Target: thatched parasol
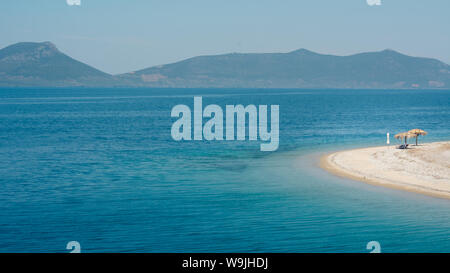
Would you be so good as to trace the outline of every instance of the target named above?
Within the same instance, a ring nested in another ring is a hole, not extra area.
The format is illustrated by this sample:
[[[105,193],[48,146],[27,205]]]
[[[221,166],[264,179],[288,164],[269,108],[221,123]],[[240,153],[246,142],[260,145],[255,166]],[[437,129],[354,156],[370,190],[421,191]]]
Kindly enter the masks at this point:
[[[413,135],[416,139],[416,147],[418,144],[418,136],[420,135],[424,136],[427,135],[427,132],[421,129],[413,129],[409,131],[408,132],[408,133]]]
[[[415,135],[411,134],[408,132],[401,132],[403,133],[396,134],[394,137],[397,139],[402,139],[400,140],[404,139],[406,145],[407,143],[407,139],[413,137],[415,137]]]

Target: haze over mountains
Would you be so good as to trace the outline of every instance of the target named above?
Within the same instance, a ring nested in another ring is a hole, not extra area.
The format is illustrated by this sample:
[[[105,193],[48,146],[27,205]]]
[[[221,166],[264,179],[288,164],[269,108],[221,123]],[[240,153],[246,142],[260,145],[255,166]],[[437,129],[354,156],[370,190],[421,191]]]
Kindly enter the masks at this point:
[[[402,54],[392,50],[387,50],[344,56],[325,55],[302,49],[286,53],[237,53],[196,57],[170,64],[158,66],[119,75],[110,75],[78,61],[62,53],[51,42],[35,43],[26,42],[14,44],[0,50],[0,86],[49,87],[67,87],[74,86],[97,87],[181,87],[192,88],[196,87],[241,88],[446,88],[450,88],[450,66],[436,59],[413,57]]]

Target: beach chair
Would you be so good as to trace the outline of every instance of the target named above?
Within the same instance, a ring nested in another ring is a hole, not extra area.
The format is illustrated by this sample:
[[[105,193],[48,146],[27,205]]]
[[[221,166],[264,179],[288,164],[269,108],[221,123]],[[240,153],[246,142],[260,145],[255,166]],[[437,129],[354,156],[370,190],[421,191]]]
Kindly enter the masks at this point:
[[[398,149],[407,149],[407,148],[409,144],[403,144],[399,146],[398,145]]]

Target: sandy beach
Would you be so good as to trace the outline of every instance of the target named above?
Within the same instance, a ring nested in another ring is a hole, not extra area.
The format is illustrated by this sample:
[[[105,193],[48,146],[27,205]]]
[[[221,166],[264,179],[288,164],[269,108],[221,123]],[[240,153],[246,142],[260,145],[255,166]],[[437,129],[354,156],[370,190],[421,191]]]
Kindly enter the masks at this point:
[[[425,143],[418,146],[411,145],[405,150],[398,149],[393,145],[350,150],[336,152],[322,157],[320,163],[321,167],[336,175],[367,183],[434,196],[450,199],[450,141],[444,142]]]

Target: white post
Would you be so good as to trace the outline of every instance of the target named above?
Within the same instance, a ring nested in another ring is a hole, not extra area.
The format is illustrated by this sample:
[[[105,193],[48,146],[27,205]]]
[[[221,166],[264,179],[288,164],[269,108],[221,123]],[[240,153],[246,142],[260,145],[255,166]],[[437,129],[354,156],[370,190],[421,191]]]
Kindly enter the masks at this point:
[[[387,143],[389,146],[390,142],[390,135],[388,131],[387,136]]]

